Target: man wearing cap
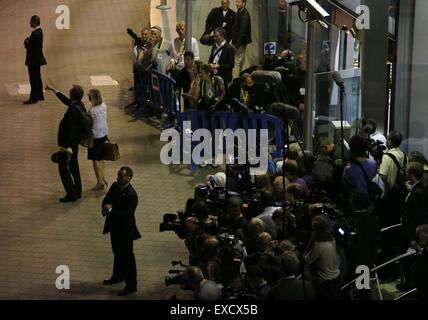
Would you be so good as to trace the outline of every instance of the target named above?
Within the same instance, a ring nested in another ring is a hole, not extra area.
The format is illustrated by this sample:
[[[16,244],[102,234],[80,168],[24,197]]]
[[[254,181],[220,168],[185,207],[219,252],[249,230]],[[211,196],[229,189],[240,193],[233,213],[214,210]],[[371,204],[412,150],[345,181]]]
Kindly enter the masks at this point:
[[[160,73],[166,74],[167,69],[169,65],[175,62],[174,51],[173,46],[171,41],[167,40],[162,37],[162,31],[161,27],[157,26],[153,26],[151,29],[151,38],[153,47],[152,54],[157,63],[157,71],[162,72]]]

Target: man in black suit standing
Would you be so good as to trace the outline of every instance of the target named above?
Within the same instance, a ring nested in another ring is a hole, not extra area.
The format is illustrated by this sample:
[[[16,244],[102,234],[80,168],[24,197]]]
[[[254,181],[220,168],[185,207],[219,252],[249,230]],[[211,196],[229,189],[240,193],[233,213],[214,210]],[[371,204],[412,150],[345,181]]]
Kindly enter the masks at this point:
[[[135,211],[138,204],[138,197],[136,191],[130,183],[133,176],[133,170],[128,167],[122,167],[119,171],[117,177],[117,182],[113,183],[102,203],[102,212],[106,219],[104,227],[103,234],[110,233],[112,248],[114,259],[113,274],[110,279],[103,281],[104,285],[109,285],[119,283],[125,281],[126,285],[124,289],[117,294],[121,296],[127,295],[137,291],[137,273],[135,257],[133,251],[133,242],[141,237],[136,225],[135,216]]]
[[[82,118],[82,112],[86,112],[86,110],[82,100],[84,93],[82,86],[74,85],[70,91],[70,98],[68,98],[63,94],[51,86],[47,85],[46,90],[55,92],[56,95],[64,105],[68,107],[66,112],[60,123],[58,131],[58,145],[63,152],[67,152],[68,156],[64,161],[59,161],[59,171],[63,185],[66,191],[66,196],[60,199],[60,202],[73,202],[80,198],[81,198],[82,189],[80,173],[78,162],[78,157],[79,143],[81,142],[82,126],[81,120]]]
[[[428,223],[428,202],[427,197],[428,193],[421,180],[424,172],[421,164],[416,162],[412,162],[408,164],[406,171],[409,188],[410,190],[404,204],[402,216],[403,243],[403,249],[407,249],[410,245],[410,243],[414,238],[416,228],[420,225]]]
[[[232,71],[234,67],[235,61],[234,50],[231,45],[227,43],[225,39],[226,31],[222,28],[218,28],[214,30],[214,38],[215,42],[212,48],[211,53],[209,59],[209,63],[212,67],[216,75],[220,76],[224,80],[226,87],[232,80]]]
[[[213,36],[212,32],[216,29],[220,27],[224,28],[226,32],[225,38],[228,43],[232,38],[232,28],[234,21],[236,13],[230,8],[230,0],[221,0],[221,6],[216,8],[212,9],[207,18],[205,26],[204,36],[208,36],[212,37]]]
[[[24,104],[34,104],[38,102],[44,100],[43,91],[43,86],[41,78],[41,66],[47,64],[46,60],[43,54],[43,32],[40,26],[40,16],[32,16],[30,21],[30,25],[33,29],[31,36],[25,40],[24,44],[27,51],[26,56],[26,61],[25,65],[28,67],[30,83],[31,87],[31,92],[29,100],[25,101]]]
[[[245,63],[246,53],[246,46],[252,42],[251,29],[251,19],[248,11],[246,8],[246,0],[236,0],[237,11],[232,29],[232,46],[235,50],[235,66],[233,72],[233,79],[239,78],[242,70]]]

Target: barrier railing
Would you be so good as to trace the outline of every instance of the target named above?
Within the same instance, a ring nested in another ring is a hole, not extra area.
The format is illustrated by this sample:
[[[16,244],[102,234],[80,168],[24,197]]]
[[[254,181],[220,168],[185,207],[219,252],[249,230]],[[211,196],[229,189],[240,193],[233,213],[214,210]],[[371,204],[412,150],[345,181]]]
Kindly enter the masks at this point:
[[[229,129],[235,131],[238,129],[243,129],[248,137],[248,130],[254,129],[258,132],[263,129],[267,129],[269,133],[268,141],[270,145],[274,145],[275,149],[272,153],[272,158],[277,158],[281,157],[283,148],[283,121],[275,116],[268,114],[252,113],[244,114],[232,112],[227,112],[219,111],[210,113],[205,111],[189,110],[178,114],[178,126],[182,135],[185,134],[182,129],[183,129],[183,121],[191,121],[191,131],[193,132],[198,129],[209,129],[213,138],[216,129],[224,130]]]
[[[421,254],[420,252],[407,252],[381,264],[381,265],[375,267],[369,272],[374,275],[374,279],[376,282],[378,293],[381,301],[382,299],[383,301],[383,295],[381,290],[380,283],[378,275],[379,270],[381,270],[386,267],[397,263],[402,263],[407,260],[415,258]],[[342,291],[346,289],[351,287],[358,279],[358,277],[349,282],[341,288]]]
[[[143,69],[136,66],[134,66],[134,87],[136,99],[138,105],[138,109],[134,116],[136,116],[151,108],[163,112],[176,119],[180,111],[179,102],[178,98],[175,93],[175,87],[176,83],[174,79],[153,69],[149,71]]]

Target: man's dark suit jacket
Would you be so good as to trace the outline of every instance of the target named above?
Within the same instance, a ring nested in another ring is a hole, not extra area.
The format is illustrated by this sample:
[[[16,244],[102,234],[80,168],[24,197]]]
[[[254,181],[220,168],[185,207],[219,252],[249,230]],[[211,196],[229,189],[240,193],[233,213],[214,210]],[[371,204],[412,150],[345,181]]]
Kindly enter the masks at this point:
[[[226,38],[226,42],[230,42],[232,35],[232,29],[236,13],[232,10],[230,8],[225,16],[223,16],[223,11],[221,7],[213,8],[206,19],[205,31],[204,34],[209,34],[215,29],[219,27],[223,27],[223,22],[226,23],[225,29],[227,33]]]
[[[230,44],[226,43],[222,50],[218,63],[220,66],[218,70],[218,76],[222,77],[225,83],[227,84],[231,82],[233,77],[232,72],[235,65],[235,55],[234,50]],[[215,45],[212,48],[211,53],[209,59],[209,64],[213,63],[214,57],[215,52],[216,53],[217,49]]]
[[[247,9],[243,8],[242,10],[237,12],[232,30],[232,45],[237,49],[242,46],[245,47],[252,42],[251,29],[251,21],[249,13]]]
[[[111,186],[102,203],[102,208],[106,204],[112,204],[112,210],[107,214],[104,227],[103,234],[114,233],[116,237],[119,237],[125,240],[136,240],[141,238],[140,232],[137,228],[135,218],[135,211],[138,204],[138,197],[134,188],[130,184],[121,190],[116,181]]]
[[[67,110],[63,118],[60,123],[57,136],[58,146],[66,148],[78,146],[80,142],[79,135],[81,128],[81,112],[87,111],[86,110],[83,102],[73,102],[62,93],[58,92],[56,95],[64,105],[68,106]]]
[[[29,41],[24,45],[27,50],[26,57],[26,61],[25,65],[29,66],[46,65],[47,63],[45,58],[43,54],[43,32],[41,28],[34,30],[29,38]]]
[[[403,230],[407,237],[406,241],[412,241],[415,235],[415,230],[417,226],[428,222],[428,206],[427,191],[422,182],[420,180],[410,192],[410,194],[405,202],[403,210],[402,217]]]
[[[282,278],[276,286],[274,286],[268,296],[267,300],[313,300],[315,297],[315,293],[313,288],[309,281],[305,281],[304,286],[303,285],[303,281],[299,279],[293,278]]]

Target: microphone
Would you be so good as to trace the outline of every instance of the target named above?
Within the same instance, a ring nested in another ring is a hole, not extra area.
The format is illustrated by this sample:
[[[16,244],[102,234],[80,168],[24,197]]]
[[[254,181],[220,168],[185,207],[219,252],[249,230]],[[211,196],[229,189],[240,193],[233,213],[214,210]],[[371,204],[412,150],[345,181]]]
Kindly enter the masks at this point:
[[[268,71],[262,70],[264,71],[255,71],[251,73],[251,76],[255,84],[264,84],[275,85],[279,83],[281,83],[282,80],[281,73],[277,71]]]
[[[345,85],[343,80],[339,73],[339,72],[336,71],[332,73],[332,78],[336,84],[340,89],[344,91],[345,89]]]
[[[296,107],[282,103],[274,103],[269,106],[266,109],[267,112],[284,120],[284,121],[289,120],[297,122],[299,117],[299,111]]]

